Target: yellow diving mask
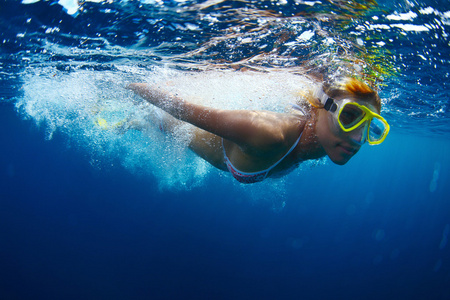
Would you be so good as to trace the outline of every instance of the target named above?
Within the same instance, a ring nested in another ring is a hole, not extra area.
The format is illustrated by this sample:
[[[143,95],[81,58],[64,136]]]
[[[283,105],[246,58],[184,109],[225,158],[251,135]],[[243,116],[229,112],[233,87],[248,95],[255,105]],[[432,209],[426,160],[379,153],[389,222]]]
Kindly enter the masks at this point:
[[[385,119],[365,106],[348,99],[345,99],[337,101],[331,98],[323,92],[318,98],[324,106],[323,108],[332,114],[335,120],[344,132],[349,132],[359,128],[363,123],[367,129],[363,134],[363,139],[367,139],[368,143],[372,145],[376,145],[383,142],[390,130],[390,126]]]

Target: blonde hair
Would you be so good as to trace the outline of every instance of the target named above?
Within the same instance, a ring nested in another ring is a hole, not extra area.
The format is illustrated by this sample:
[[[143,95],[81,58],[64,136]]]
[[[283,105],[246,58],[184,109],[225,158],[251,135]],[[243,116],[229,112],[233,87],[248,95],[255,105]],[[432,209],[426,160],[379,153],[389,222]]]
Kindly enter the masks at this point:
[[[372,104],[379,112],[381,109],[381,100],[377,92],[363,82],[355,78],[349,77],[341,77],[331,81],[325,81],[322,86],[317,88],[316,92],[310,92],[306,98],[311,105],[315,108],[322,108],[323,106],[319,101],[317,95],[319,90],[322,89],[328,96],[332,98],[341,97],[351,97],[356,99],[359,101],[366,102]]]

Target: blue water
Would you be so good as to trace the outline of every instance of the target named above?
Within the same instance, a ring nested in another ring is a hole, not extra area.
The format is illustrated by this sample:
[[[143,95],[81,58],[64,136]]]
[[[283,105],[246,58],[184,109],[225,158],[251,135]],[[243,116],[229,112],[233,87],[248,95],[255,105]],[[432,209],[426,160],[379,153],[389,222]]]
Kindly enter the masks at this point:
[[[85,2],[80,6],[43,1],[27,4],[16,1],[0,1],[0,116],[2,127],[0,134],[0,299],[450,299],[450,199],[449,60],[450,4],[446,1],[382,1],[365,11],[344,2],[340,7],[327,1],[313,6],[295,1],[214,1],[171,1],[120,1],[112,3]],[[291,70],[269,80],[256,72],[248,76],[228,72],[229,66],[271,71],[276,67],[286,70],[297,69],[305,60],[316,62],[342,56],[342,48],[369,62],[372,57],[383,69],[368,72],[380,82],[384,116],[392,125],[391,133],[381,146],[365,146],[346,166],[336,166],[326,159],[303,167],[281,180],[271,180],[251,186],[242,186],[225,173],[208,167],[184,149],[182,136],[171,142],[152,130],[148,137],[132,131],[120,136],[112,130],[103,130],[93,123],[100,114],[113,124],[129,113],[141,110],[135,98],[123,91],[124,82],[166,80],[193,98],[207,97],[218,90],[228,102],[217,96],[212,104],[227,107],[258,105],[276,109],[277,102],[289,102],[288,95],[271,100],[270,91],[279,85],[288,91],[294,81]],[[326,37],[335,41],[325,48],[319,45],[318,25]],[[263,97],[263,103],[251,104],[245,101],[253,96]],[[219,90],[228,84],[238,91]],[[264,54],[262,59],[246,60],[257,54]],[[324,12],[330,20],[317,21]],[[348,16],[352,17],[333,19],[333,15]]]

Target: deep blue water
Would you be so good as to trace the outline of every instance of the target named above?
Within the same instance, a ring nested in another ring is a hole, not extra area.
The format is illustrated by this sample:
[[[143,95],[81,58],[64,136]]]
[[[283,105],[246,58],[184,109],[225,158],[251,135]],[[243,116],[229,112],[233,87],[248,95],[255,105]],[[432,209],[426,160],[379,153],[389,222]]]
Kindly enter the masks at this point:
[[[391,134],[381,146],[365,147],[346,166],[337,166],[328,161],[295,172],[282,181],[270,180],[260,185],[242,187],[225,173],[210,169],[201,176],[189,175],[197,166],[190,156],[178,155],[180,165],[187,173],[176,174],[170,160],[159,161],[152,149],[142,153],[135,150],[141,138],[130,134],[120,138],[95,131],[78,111],[85,109],[86,94],[78,94],[81,81],[85,90],[110,100],[112,93],[122,95],[119,81],[138,80],[161,71],[161,64],[180,70],[217,60],[240,61],[273,39],[240,45],[234,40],[217,50],[211,47],[201,53],[173,59],[176,55],[194,50],[236,23],[226,14],[228,8],[206,11],[219,20],[202,32],[185,28],[211,22],[205,17],[199,20],[193,11],[177,14],[169,9],[191,5],[198,1],[155,1],[106,4],[85,3],[84,11],[73,17],[63,11],[61,6],[44,1],[28,5],[9,1],[0,3],[2,38],[1,59],[0,201],[0,299],[450,299],[450,174],[449,87],[448,3],[444,1],[380,3],[386,12],[373,11],[354,20],[355,24],[344,27],[338,39],[352,40],[344,34],[365,23],[385,24],[381,16],[415,12],[419,17],[403,22],[416,25],[432,24],[430,31],[368,32],[367,43],[392,40],[393,64],[399,74],[386,77],[381,93],[385,100],[384,115],[393,124]],[[281,10],[290,17],[297,12],[290,0],[288,6],[262,1],[247,1],[252,8]],[[291,57],[286,52],[307,56],[301,48],[286,46],[277,57]],[[276,33],[290,27],[295,38],[302,32],[292,23],[270,28]],[[120,20],[110,18],[106,9],[116,10]],[[246,7],[244,2],[227,1],[233,7]],[[325,53],[314,48],[313,60]],[[156,163],[138,167],[146,158]],[[298,63],[288,59],[283,61],[291,67]],[[432,14],[425,13],[427,6],[436,9]],[[254,64],[265,67],[271,60]],[[246,32],[241,38],[251,38]]]

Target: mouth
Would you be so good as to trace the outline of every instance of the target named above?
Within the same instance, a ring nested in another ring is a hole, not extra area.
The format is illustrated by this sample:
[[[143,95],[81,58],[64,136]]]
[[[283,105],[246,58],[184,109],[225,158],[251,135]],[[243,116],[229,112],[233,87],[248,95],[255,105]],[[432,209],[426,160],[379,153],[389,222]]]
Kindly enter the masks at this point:
[[[338,146],[342,151],[343,152],[347,155],[352,155],[356,154],[356,152],[360,149],[358,149],[351,147],[345,146],[341,144],[338,145]]]

